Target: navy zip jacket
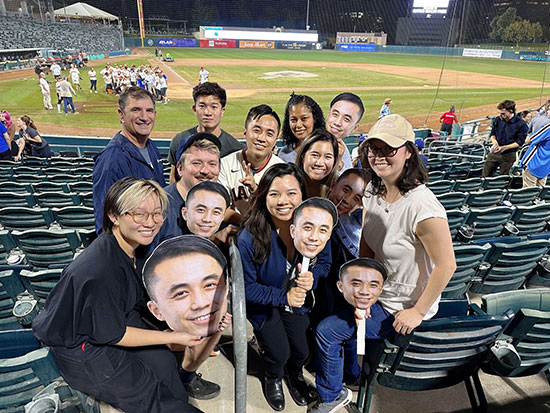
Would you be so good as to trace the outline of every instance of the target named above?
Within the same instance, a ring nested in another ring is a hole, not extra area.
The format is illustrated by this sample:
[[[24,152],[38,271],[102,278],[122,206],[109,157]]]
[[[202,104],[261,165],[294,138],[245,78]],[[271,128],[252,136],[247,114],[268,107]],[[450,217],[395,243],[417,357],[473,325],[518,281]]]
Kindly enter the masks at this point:
[[[516,142],[519,146],[519,148],[511,149],[501,152],[506,153],[516,152],[525,142],[528,130],[527,124],[518,116],[514,115],[508,122],[497,116],[493,121],[490,136],[495,136],[499,146],[507,145]]]
[[[102,227],[104,203],[106,193],[114,182],[125,177],[133,177],[143,179],[150,179],[155,181],[164,187],[165,183],[163,167],[159,151],[152,139],[148,139],[146,145],[152,165],[147,163],[136,146],[119,132],[112,138],[102,152],[101,152],[94,157],[95,162],[93,172],[93,195],[96,233],[100,234]]]
[[[286,248],[275,230],[271,230],[271,249],[269,257],[263,264],[259,265],[253,261],[254,253],[254,247],[251,234],[244,228],[238,236],[237,243],[241,256],[244,275],[245,293],[247,305],[247,317],[254,329],[260,330],[266,320],[271,313],[272,307],[281,307],[288,306],[287,294],[288,290],[282,287],[286,279],[287,271]],[[315,289],[320,278],[327,277],[331,264],[331,258],[330,241],[317,257],[315,265],[309,267],[314,277],[313,289]],[[293,308],[294,313],[304,313],[312,309],[304,306],[299,308]]]

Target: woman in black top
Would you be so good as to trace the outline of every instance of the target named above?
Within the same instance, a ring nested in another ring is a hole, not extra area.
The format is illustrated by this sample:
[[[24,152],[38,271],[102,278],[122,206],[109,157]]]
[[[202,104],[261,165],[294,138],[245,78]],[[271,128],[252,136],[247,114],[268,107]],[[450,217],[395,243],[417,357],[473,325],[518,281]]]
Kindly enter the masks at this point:
[[[43,309],[33,322],[34,333],[41,342],[50,347],[62,375],[70,386],[126,412],[197,412],[187,401],[188,396],[178,374],[176,359],[165,344],[196,344],[200,339],[181,332],[151,330],[143,321],[147,300],[140,274],[143,263],[139,246],[151,243],[161,227],[167,203],[166,194],[154,181],[128,177],[117,181],[109,190],[105,199],[103,219],[103,233],[65,269],[61,278],[50,294]]]
[[[23,115],[17,119],[17,126],[19,129],[19,138],[17,142],[19,149],[18,153],[14,160],[19,161],[23,153],[26,156],[31,156],[43,158],[50,158],[52,154],[49,146],[45,139],[40,136],[34,123],[28,115]]]

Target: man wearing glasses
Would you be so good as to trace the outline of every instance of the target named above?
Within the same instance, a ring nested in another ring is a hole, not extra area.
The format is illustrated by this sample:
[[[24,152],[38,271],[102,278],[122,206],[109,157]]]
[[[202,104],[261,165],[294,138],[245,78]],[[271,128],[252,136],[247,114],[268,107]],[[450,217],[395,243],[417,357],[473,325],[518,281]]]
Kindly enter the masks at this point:
[[[528,126],[516,114],[516,106],[514,101],[509,100],[505,100],[496,105],[500,115],[493,120],[490,135],[492,146],[485,162],[482,174],[483,177],[489,177],[493,175],[498,167],[500,175],[508,175],[510,170],[516,159],[516,151],[524,144],[528,130]]]

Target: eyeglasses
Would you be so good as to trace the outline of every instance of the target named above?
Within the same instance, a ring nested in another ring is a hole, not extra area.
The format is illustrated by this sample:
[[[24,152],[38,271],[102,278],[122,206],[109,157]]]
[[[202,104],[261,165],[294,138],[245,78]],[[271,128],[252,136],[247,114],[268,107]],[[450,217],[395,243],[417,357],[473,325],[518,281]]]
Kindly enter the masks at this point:
[[[375,147],[368,145],[366,145],[367,153],[367,157],[371,158],[380,157],[387,157],[387,158],[395,156],[397,152],[403,145],[397,148],[394,148],[388,145],[386,145],[382,147]]]
[[[148,221],[149,217],[151,216],[152,217],[154,222],[158,224],[163,222],[166,218],[163,212],[156,211],[151,213],[143,212],[139,211],[137,212],[127,212],[126,214],[131,216],[133,220],[136,224],[142,224]]]

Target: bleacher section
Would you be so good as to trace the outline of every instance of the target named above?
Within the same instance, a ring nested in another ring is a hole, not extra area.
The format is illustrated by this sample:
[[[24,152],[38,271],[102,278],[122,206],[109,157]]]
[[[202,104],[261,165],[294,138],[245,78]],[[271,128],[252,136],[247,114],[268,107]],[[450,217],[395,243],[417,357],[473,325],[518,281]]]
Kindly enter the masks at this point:
[[[92,53],[119,50],[124,48],[123,41],[122,28],[118,26],[90,25],[83,25],[72,23],[50,23],[29,17],[15,16],[0,16],[0,49],[11,49],[32,48],[75,49],[88,53]]]

